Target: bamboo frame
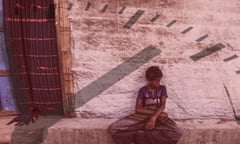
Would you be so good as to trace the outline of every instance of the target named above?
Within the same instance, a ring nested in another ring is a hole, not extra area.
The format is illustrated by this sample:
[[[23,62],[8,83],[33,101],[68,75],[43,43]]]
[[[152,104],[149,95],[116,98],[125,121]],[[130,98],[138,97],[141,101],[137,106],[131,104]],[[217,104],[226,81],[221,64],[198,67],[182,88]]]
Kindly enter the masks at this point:
[[[65,116],[69,116],[73,111],[73,102],[74,100],[72,98],[74,93],[73,90],[73,76],[71,71],[72,65],[71,41],[71,37],[70,24],[68,17],[68,10],[67,8],[69,4],[68,0],[54,0],[56,8],[55,11],[56,25],[57,37],[59,54],[60,72],[61,76],[62,94],[64,103],[63,104],[64,112]]]

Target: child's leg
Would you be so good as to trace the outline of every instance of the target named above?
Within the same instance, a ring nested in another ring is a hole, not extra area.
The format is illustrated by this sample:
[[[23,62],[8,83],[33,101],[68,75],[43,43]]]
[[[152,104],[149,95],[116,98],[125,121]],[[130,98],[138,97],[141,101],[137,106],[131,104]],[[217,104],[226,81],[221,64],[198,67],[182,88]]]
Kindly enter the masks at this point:
[[[155,135],[156,139],[160,140],[159,141],[163,140],[162,138],[164,138],[164,142],[166,140],[167,140],[169,144],[177,144],[178,140],[179,141],[183,134],[183,129],[180,128],[177,124],[173,125],[165,124],[160,124],[152,134]],[[159,132],[157,135],[157,131]],[[159,136],[160,135],[162,136]]]
[[[124,118],[119,120],[118,120],[110,125],[108,128],[108,131],[111,136],[116,144],[132,144],[134,138],[139,128],[139,126],[136,125],[137,124],[137,121],[126,118]],[[135,124],[136,126],[136,128],[135,129]]]
[[[132,144],[133,141],[136,134],[136,131],[125,131],[127,132],[123,131],[125,132],[121,131],[123,132],[117,132],[112,135],[112,137],[115,143],[118,144]]]
[[[129,128],[137,123],[135,120],[133,120],[126,118],[122,118],[124,119],[120,119],[114,122],[108,127],[108,131],[110,134],[111,135],[116,132],[121,130],[125,130],[129,129]]]

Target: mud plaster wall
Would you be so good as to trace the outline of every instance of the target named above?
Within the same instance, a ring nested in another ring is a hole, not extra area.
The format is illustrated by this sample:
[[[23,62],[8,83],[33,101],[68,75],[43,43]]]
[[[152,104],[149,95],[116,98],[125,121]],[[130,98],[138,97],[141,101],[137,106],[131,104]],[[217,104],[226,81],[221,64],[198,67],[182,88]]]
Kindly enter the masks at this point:
[[[175,0],[170,1],[166,0],[153,0],[149,1],[141,0],[96,0],[92,1],[78,0],[72,0],[73,6],[69,13],[69,17],[71,29],[73,64],[72,70],[74,78],[74,89],[75,93],[146,47],[150,44],[162,50],[161,53],[139,68],[119,81],[109,88],[76,110],[79,117],[93,117],[118,118],[133,112],[134,110],[136,96],[138,89],[145,84],[144,73],[147,67],[154,65],[158,65],[162,70],[164,74],[161,84],[166,85],[169,97],[167,101],[167,106],[166,110],[172,118],[179,119],[207,119],[220,118],[233,119],[233,112],[223,85],[226,85],[236,110],[240,115],[240,75],[235,72],[240,68],[239,58],[224,63],[223,59],[235,54],[240,55],[240,50],[239,43],[240,31],[239,27],[240,21],[239,9],[240,5],[240,1],[236,0],[230,0],[227,2],[220,0],[183,0],[179,1]],[[218,43],[225,44],[225,48],[196,62],[190,59],[190,56]],[[144,14],[131,29],[126,29],[122,27],[138,9],[145,10]],[[208,38],[198,43],[194,40],[205,34],[209,34]],[[193,30],[184,35],[180,32],[190,26],[194,27]],[[165,26],[174,19],[178,20],[176,24],[169,28]],[[153,24],[150,20],[158,13],[160,16]],[[106,3],[109,5],[105,13],[100,12]],[[127,7],[122,14],[117,14],[123,5]],[[91,3],[89,10],[84,11],[88,1]]]

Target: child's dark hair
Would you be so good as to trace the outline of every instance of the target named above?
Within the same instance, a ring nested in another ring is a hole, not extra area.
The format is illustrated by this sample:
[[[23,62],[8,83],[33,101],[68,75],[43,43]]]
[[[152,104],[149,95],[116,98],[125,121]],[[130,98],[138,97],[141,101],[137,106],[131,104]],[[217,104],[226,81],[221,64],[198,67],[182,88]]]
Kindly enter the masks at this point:
[[[153,66],[149,67],[146,71],[145,75],[147,80],[151,81],[154,80],[158,79],[159,77],[161,79],[163,77],[163,73],[162,72],[158,66]]]

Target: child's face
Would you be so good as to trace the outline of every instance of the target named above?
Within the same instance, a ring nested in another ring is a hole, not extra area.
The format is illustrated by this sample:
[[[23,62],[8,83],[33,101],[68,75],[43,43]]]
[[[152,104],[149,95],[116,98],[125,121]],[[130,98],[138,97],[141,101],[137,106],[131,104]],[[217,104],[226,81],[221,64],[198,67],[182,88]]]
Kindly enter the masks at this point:
[[[160,80],[162,79],[159,78],[154,80],[148,81],[148,85],[152,88],[157,88],[160,84]]]

